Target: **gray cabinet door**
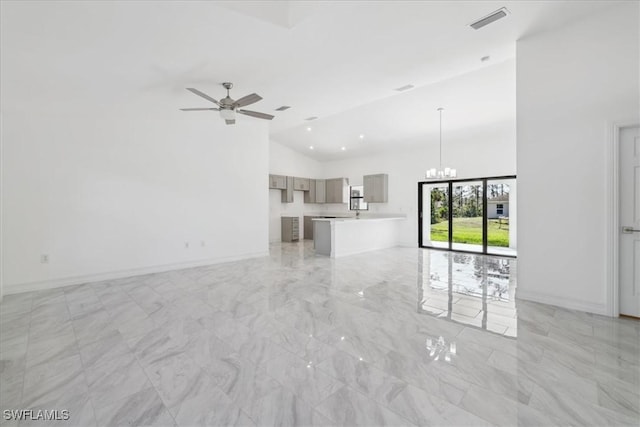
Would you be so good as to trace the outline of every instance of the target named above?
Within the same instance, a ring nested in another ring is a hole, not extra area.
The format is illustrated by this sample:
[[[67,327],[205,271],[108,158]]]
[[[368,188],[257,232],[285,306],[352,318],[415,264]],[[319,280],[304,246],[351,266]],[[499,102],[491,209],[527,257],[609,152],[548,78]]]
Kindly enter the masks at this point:
[[[305,192],[304,195],[304,203],[316,203],[316,180],[310,178],[309,183],[309,191]]]
[[[310,187],[310,181],[308,178],[304,178],[294,177],[294,189],[300,191],[309,191]]]
[[[321,180],[309,179],[309,191],[304,193],[304,203],[325,203],[326,187],[325,180]]]
[[[286,189],[286,177],[281,175],[271,175],[270,173],[269,178],[269,188],[272,189],[279,189],[283,190]]]
[[[326,179],[326,203],[347,203],[347,199],[346,195],[348,191],[348,180],[345,178],[336,178],[332,179]]]
[[[384,203],[388,202],[388,174],[377,174],[375,175],[367,175],[363,177],[363,181],[364,201],[368,203]]]
[[[282,190],[282,193],[281,202],[286,203],[292,203],[293,201],[294,179],[293,177],[286,177],[286,189]]]
[[[286,242],[296,241],[299,240],[299,217],[281,217],[281,241]]]
[[[312,219],[317,217],[311,216],[304,216],[304,239],[307,240],[312,240],[313,238],[313,223]]]
[[[325,203],[326,199],[326,181],[324,180],[315,180],[315,197],[316,203]]]
[[[364,201],[368,203],[374,198],[373,194],[375,191],[375,187],[374,176],[372,175],[365,175],[363,178],[363,185]]]
[[[336,197],[335,192],[336,194],[336,184],[335,186],[336,180],[334,179],[327,179],[326,182],[326,203],[336,203],[335,201]]]

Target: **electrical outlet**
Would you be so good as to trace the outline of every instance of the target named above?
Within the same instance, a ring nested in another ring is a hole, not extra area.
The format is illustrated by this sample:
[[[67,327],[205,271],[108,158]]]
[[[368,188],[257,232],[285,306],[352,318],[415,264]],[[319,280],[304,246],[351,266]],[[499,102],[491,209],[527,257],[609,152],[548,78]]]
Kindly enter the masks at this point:
[[[49,262],[49,255],[47,254],[42,254],[40,260],[41,263],[44,264],[48,264]]]
[[[184,242],[184,246],[186,250],[187,249],[189,248],[189,242]]]

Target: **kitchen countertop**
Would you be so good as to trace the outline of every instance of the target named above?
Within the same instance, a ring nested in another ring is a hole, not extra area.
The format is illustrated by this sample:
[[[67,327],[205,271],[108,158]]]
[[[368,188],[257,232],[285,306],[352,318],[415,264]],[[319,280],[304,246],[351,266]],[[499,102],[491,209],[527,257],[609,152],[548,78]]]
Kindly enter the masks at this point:
[[[312,218],[312,221],[320,221],[335,222],[358,221],[376,221],[399,220],[403,220],[407,217],[390,216],[388,217],[358,217],[360,218],[353,217],[331,218]]]

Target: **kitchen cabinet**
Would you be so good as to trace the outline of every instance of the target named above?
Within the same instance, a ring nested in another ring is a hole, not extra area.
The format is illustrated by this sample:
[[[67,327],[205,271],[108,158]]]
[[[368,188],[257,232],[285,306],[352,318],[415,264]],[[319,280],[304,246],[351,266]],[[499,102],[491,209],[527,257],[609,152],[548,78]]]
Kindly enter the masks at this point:
[[[304,193],[304,203],[325,203],[326,197],[326,185],[325,180],[318,180],[310,179],[309,191]]]
[[[313,229],[314,225],[313,218],[319,218],[316,216],[304,216],[303,221],[304,239],[307,240],[312,240],[313,238]]]
[[[269,188],[272,189],[278,189],[285,190],[286,188],[286,176],[278,175],[271,175],[270,173],[269,178]]]
[[[281,217],[281,241],[286,242],[299,241],[299,217]]]
[[[290,176],[286,177],[286,188],[282,190],[281,201],[281,202],[286,203],[293,203],[294,197],[293,193],[294,189],[294,178]]]
[[[388,174],[376,174],[374,175],[367,175],[363,177],[363,183],[364,201],[368,203],[388,203]]]
[[[326,186],[325,203],[348,203],[349,197],[349,184],[347,178],[335,178],[331,179],[326,179]]]
[[[310,179],[308,178],[304,178],[294,177],[294,190],[305,191],[309,191],[310,187]]]
[[[316,193],[315,197],[316,203],[325,203],[326,199],[326,180],[322,179],[320,180],[315,180],[316,185],[315,188]]]

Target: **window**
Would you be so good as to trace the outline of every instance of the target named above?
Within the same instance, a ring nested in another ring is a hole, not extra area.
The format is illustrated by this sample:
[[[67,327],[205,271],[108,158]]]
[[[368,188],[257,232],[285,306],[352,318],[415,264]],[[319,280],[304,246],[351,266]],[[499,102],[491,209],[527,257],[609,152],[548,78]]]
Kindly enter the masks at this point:
[[[363,186],[350,186],[350,210],[368,210],[368,206],[364,199]]]
[[[503,215],[504,213],[504,204],[496,204],[496,213],[499,215]]]

